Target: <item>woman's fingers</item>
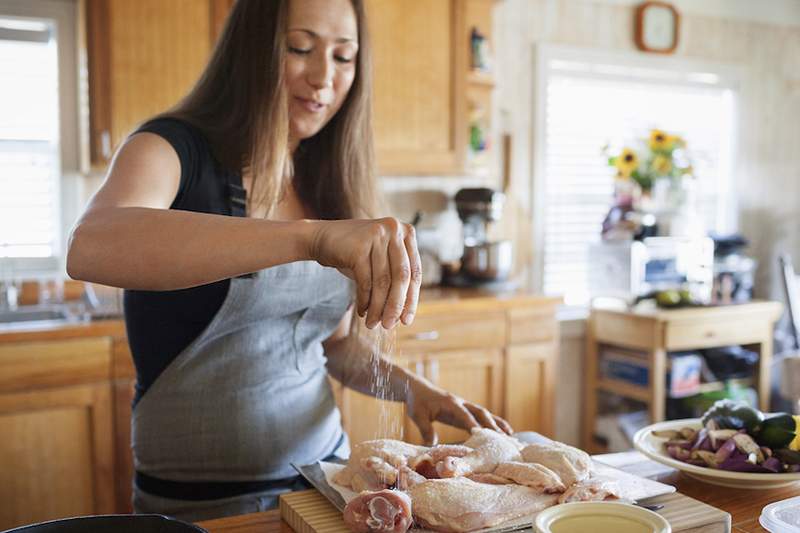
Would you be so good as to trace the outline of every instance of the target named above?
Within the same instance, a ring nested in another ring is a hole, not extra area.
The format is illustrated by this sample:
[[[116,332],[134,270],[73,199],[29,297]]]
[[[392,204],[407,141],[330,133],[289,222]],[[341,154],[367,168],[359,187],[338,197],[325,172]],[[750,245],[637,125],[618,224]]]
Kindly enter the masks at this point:
[[[450,405],[439,411],[446,416],[438,419],[442,422],[462,428],[468,431],[481,425],[465,406],[463,401],[454,396],[450,395],[450,397],[447,401]]]
[[[370,256],[372,280],[369,306],[366,318],[366,325],[370,330],[380,323],[383,313],[387,298],[392,282],[391,272],[383,235],[377,235],[373,244]]]
[[[414,226],[406,225],[406,233],[404,242],[409,261],[410,275],[410,282],[407,289],[405,302],[401,318],[403,324],[408,325],[412,322],[417,308],[420,287],[422,279],[421,272],[421,260],[417,244]]]
[[[370,300],[372,282],[371,263],[367,257],[358,261],[355,265],[353,271],[353,276],[356,283],[356,309],[359,316],[363,318],[366,314],[369,306]]]
[[[400,318],[403,311],[411,278],[410,269],[410,263],[401,228],[397,229],[388,242],[388,254],[392,278],[391,285],[382,317],[382,324],[385,329],[391,329]]]
[[[465,402],[465,406],[473,415],[482,427],[492,429],[499,432],[503,432],[500,426],[495,422],[494,415],[486,409],[479,405],[468,402]]]
[[[492,415],[495,421],[505,433],[509,435],[513,435],[514,431],[511,425],[507,421],[500,417],[496,415]]]

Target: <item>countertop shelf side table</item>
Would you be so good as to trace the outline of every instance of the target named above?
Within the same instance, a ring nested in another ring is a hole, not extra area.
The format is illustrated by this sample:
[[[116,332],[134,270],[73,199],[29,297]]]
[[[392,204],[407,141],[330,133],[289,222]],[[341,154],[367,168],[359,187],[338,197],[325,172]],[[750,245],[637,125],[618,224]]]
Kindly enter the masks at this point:
[[[587,325],[585,393],[582,444],[588,452],[602,451],[595,441],[594,433],[598,407],[597,394],[601,390],[646,403],[652,424],[665,419],[666,393],[666,374],[669,352],[711,348],[732,345],[741,345],[759,354],[754,380],[758,394],[759,409],[768,410],[770,397],[770,370],[773,348],[772,342],[774,326],[783,311],[782,303],[773,301],[756,301],[751,303],[711,307],[699,307],[670,310],[652,308],[632,310],[592,309]],[[599,377],[599,357],[604,346],[634,350],[645,354],[648,371],[647,386],[639,386],[619,380]]]

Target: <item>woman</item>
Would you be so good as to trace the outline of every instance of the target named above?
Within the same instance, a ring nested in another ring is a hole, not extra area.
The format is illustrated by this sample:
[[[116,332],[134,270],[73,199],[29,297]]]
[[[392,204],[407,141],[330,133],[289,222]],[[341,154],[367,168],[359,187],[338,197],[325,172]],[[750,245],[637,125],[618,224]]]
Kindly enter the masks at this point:
[[[354,308],[369,329],[412,323],[420,285],[420,263],[413,228],[390,218],[372,219],[375,204],[370,115],[370,69],[363,0],[238,0],[201,80],[176,108],[140,127],[116,153],[106,180],[72,233],[67,266],[71,277],[125,288],[126,326],[138,374],[133,414],[134,506],[137,511],[165,513],[192,521],[274,507],[279,493],[301,486],[290,463],[306,464],[334,455],[345,456],[350,452],[326,374],[368,394],[375,379],[367,361],[374,348],[352,326]],[[377,369],[388,378],[389,396],[404,403],[427,441],[435,442],[434,419],[465,428],[482,426],[510,432],[509,424],[482,408],[447,393],[381,358]]]

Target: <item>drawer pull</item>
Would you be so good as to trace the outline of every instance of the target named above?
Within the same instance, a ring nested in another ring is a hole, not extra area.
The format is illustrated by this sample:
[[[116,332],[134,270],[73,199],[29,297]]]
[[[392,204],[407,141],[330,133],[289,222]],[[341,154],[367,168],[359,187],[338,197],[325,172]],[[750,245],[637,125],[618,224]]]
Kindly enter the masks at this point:
[[[435,330],[430,331],[421,332],[414,335],[413,338],[420,341],[431,341],[438,340],[440,336],[439,332]]]

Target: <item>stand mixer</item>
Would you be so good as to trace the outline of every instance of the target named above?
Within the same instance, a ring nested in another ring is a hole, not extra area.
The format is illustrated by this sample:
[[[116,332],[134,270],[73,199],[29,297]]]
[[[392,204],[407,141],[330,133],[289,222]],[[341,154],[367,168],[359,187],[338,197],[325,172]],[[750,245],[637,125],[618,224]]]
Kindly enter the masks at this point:
[[[487,188],[466,188],[458,191],[455,196],[456,209],[463,224],[464,249],[461,261],[461,266],[458,276],[450,280],[453,285],[484,285],[506,280],[510,274],[513,263],[512,243],[508,240],[489,241],[488,236],[489,223],[498,221],[501,217],[505,197],[503,193]]]

